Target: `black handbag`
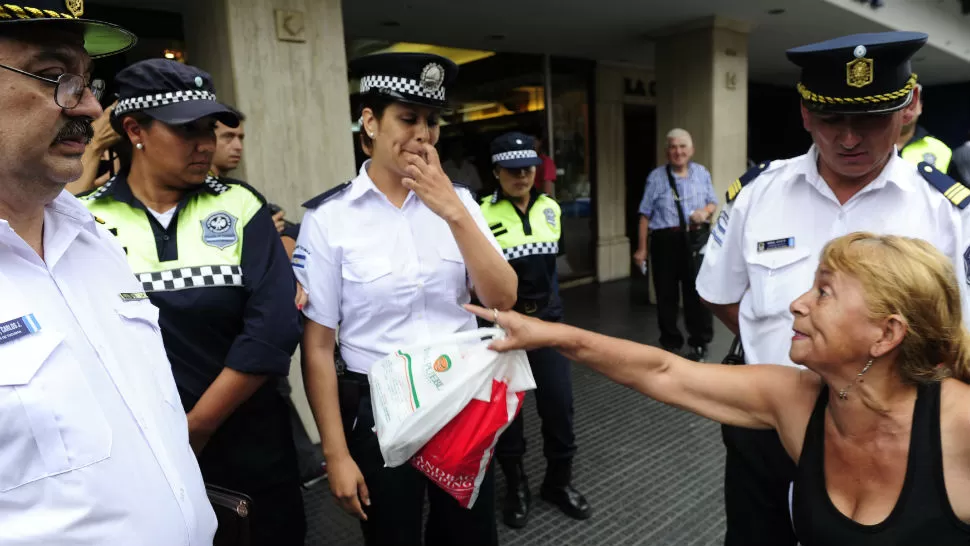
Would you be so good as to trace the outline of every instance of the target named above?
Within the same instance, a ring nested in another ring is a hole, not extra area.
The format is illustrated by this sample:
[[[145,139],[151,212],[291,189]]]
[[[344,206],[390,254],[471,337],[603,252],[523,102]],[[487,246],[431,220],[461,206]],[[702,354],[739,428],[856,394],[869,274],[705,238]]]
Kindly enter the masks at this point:
[[[728,353],[722,361],[723,364],[737,365],[741,365],[745,364],[744,350],[741,341],[740,336],[735,336]]]
[[[684,214],[681,204],[681,198],[677,190],[675,180],[669,162],[666,166],[666,172],[668,180],[675,203],[681,230],[684,234],[685,244],[689,251],[690,255],[692,270],[697,271],[700,266],[700,257],[699,255],[706,245],[710,234],[709,226],[706,224],[693,231],[690,230],[690,224]]]
[[[218,525],[212,546],[250,546],[250,524],[249,517],[252,504],[252,499],[245,494],[210,484],[206,484],[206,492],[217,518]]]

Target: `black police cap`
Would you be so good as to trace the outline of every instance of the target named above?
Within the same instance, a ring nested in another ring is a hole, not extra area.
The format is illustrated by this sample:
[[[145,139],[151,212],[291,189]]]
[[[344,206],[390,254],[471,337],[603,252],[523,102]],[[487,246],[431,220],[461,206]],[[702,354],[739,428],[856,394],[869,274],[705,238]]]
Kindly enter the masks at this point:
[[[85,50],[93,59],[123,52],[134,46],[137,40],[134,34],[114,24],[82,18],[84,10],[84,0],[21,0],[22,3],[0,3],[0,24],[28,24],[33,25],[48,24],[79,28],[83,33]]]
[[[454,80],[458,71],[458,65],[446,58],[438,55],[423,53],[383,53],[358,58],[351,61],[349,68],[352,74],[360,80],[360,94],[385,96],[398,101],[437,108],[444,108],[447,104],[446,89]]]
[[[213,117],[229,127],[237,127],[239,123],[238,117],[231,109],[217,101],[210,75],[203,70],[168,59],[155,58],[134,63],[118,73],[115,81],[119,88],[119,100],[112,113],[112,120],[120,120],[124,115],[136,112],[142,112],[157,120],[170,125],[186,124],[208,116]]]
[[[927,41],[927,34],[915,32],[884,32],[847,36],[787,50],[787,57],[802,69],[798,90],[806,107],[814,111],[846,114],[859,113],[882,113],[896,111],[908,105],[912,99],[912,91],[916,85],[917,75],[912,72],[910,59]]]
[[[490,148],[492,164],[511,169],[539,166],[542,162],[534,148],[535,142],[534,138],[519,132],[510,132],[495,138],[492,142]]]

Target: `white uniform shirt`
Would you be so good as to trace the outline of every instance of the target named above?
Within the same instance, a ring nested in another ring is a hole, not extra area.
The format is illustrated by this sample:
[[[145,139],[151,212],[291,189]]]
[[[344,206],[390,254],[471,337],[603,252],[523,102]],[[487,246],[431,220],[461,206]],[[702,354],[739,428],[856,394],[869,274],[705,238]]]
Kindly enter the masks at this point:
[[[894,154],[878,177],[842,205],[817,171],[817,151],[813,146],[807,154],[788,160],[772,161],[769,167],[746,186],[722,212],[711,233],[702,267],[696,281],[697,294],[713,304],[730,304],[740,302],[739,325],[746,362],[794,365],[789,358],[793,320],[789,307],[792,301],[811,288],[822,248],[830,240],[858,230],[920,238],[933,244],[962,268],[962,249],[959,244],[962,223],[958,209],[920,175],[915,167]],[[962,294],[966,308],[967,292],[962,285]]]
[[[429,209],[412,191],[399,210],[376,187],[366,172],[368,161],[350,186],[305,214],[294,254],[294,272],[308,294],[308,303],[302,311],[308,318],[328,328],[339,329],[341,355],[350,371],[366,374],[373,363],[402,346],[476,327],[476,319],[460,306],[470,301],[469,280],[462,255],[446,222]],[[466,188],[456,188],[459,196],[482,232],[500,256],[500,247],[490,231],[478,205]]]
[[[188,443],[187,424],[162,342],[157,322],[158,310],[147,300],[124,301],[118,294],[142,292],[113,236],[98,226],[89,211],[65,191],[44,209],[44,261],[4,221],[0,219],[0,333],[3,325],[32,314],[38,332],[0,342],[0,545],[11,546],[107,545],[190,546],[212,545],[216,522],[197,463]]]

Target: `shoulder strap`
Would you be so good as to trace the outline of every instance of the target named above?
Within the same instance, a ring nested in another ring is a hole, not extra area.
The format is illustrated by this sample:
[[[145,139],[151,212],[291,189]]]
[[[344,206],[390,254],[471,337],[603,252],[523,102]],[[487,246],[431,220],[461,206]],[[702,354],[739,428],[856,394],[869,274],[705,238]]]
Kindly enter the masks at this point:
[[[943,194],[952,204],[960,209],[965,209],[970,202],[970,189],[945,174],[926,162],[922,162],[918,164],[919,174],[932,186]]]
[[[675,200],[675,207],[677,211],[681,229],[686,231],[688,226],[681,204],[681,199],[677,190],[675,181],[670,164],[668,162],[665,169],[668,181]]]
[[[305,202],[302,206],[308,209],[314,209],[316,208],[334,196],[349,188],[351,186],[351,182],[349,181],[332,188],[313,198]]]
[[[743,187],[745,186],[755,179],[770,166],[771,162],[769,161],[765,161],[748,170],[734,182],[729,187],[726,193],[726,202],[731,203],[737,196]]]

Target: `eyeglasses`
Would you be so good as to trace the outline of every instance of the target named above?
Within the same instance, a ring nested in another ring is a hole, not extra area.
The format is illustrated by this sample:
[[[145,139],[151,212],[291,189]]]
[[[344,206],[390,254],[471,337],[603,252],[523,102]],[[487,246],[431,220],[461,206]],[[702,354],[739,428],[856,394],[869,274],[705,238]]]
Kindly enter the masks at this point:
[[[105,82],[100,79],[95,79],[86,84],[85,78],[79,75],[66,73],[60,75],[55,79],[47,78],[12,67],[0,64],[1,68],[44,82],[55,85],[55,103],[63,109],[72,109],[78,106],[83,97],[84,89],[90,89],[96,99],[100,100],[105,88]]]

